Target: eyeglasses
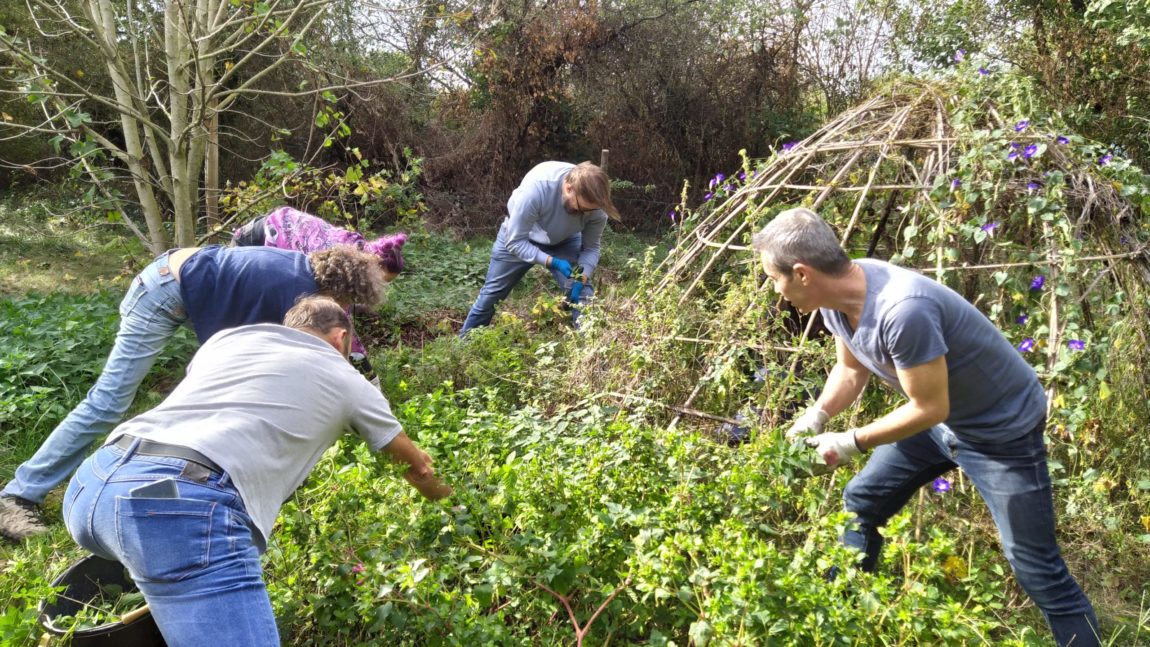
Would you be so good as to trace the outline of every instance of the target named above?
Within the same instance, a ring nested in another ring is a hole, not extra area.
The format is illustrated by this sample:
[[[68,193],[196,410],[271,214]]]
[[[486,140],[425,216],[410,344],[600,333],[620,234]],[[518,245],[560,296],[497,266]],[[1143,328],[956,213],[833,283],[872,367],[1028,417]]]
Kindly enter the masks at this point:
[[[570,213],[581,216],[591,212],[597,209],[597,207],[593,207],[581,208],[580,200],[578,196],[573,196],[572,200],[574,209],[570,210]]]

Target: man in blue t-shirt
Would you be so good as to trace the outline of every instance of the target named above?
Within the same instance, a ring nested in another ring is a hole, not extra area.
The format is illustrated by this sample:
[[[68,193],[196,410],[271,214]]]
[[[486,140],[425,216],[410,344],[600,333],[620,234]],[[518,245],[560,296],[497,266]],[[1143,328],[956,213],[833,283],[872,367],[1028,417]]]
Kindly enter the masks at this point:
[[[844,494],[846,509],[856,515],[855,526],[844,533],[843,542],[862,551],[861,568],[875,570],[883,541],[879,530],[922,486],[960,466],[981,493],[998,528],[1005,554],[1022,586],[1043,612],[1059,646],[1087,647],[1100,644],[1094,608],[1068,570],[1056,542],[1053,501],[1044,443],[1046,398],[1036,373],[986,317],[953,290],[914,272],[872,259],[850,261],[829,225],[808,208],[780,212],[753,240],[752,245],[779,294],[804,314],[819,310],[836,343],[836,362],[817,401],[793,423],[786,437],[793,440],[814,432],[806,441],[833,468],[868,450],[875,450],[865,466],[847,485]],[[844,432],[822,432],[828,419],[849,407],[861,394],[872,374],[903,395],[907,402],[870,423]]]

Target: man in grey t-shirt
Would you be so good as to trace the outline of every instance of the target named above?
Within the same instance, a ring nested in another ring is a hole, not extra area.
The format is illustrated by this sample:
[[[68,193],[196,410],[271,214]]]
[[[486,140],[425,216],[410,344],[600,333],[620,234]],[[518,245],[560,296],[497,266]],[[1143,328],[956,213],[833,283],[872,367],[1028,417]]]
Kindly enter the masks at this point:
[[[406,437],[383,395],[347,361],[353,330],[345,310],[329,297],[307,297],[288,310],[283,325],[259,324],[224,330],[210,338],[195,355],[182,382],[159,406],[118,426],[105,444],[83,463],[68,485],[63,511],[66,527],[79,544],[97,555],[124,563],[140,588],[167,644],[172,647],[210,645],[279,646],[279,637],[259,563],[281,505],[303,481],[324,453],[350,426],[372,447],[409,467],[404,477],[428,499],[444,498],[452,491],[435,478],[430,458]]]
[[[856,515],[856,526],[844,533],[844,542],[862,552],[861,568],[875,570],[883,541],[879,530],[921,486],[960,466],[982,495],[998,528],[1005,554],[1021,585],[1044,613],[1059,646],[1087,647],[1099,644],[1097,621],[1092,606],[1068,570],[1056,542],[1052,493],[1043,439],[1046,399],[1035,372],[985,316],[955,292],[914,272],[873,260],[850,261],[828,224],[809,209],[794,209],[780,213],[753,240],[753,246],[778,293],[805,314],[819,309],[836,342],[837,361],[817,402],[795,421],[786,435],[793,441],[809,431],[818,434],[805,440],[831,466],[841,465],[866,450],[875,450],[865,466],[847,485],[844,495],[847,510]],[[828,419],[849,407],[861,394],[872,373],[907,398],[904,404],[868,424],[843,432],[822,432]]]
[[[526,175],[507,203],[509,214],[502,224],[492,249],[492,255],[485,282],[461,329],[461,338],[474,327],[488,325],[493,317],[496,305],[505,298],[533,265],[540,265],[550,270],[556,281],[567,293],[567,300],[573,305],[590,295],[590,278],[599,262],[601,237],[609,217],[619,220],[619,215],[611,200],[610,183],[605,172],[590,162],[575,165],[563,162],[551,161],[539,164]]]

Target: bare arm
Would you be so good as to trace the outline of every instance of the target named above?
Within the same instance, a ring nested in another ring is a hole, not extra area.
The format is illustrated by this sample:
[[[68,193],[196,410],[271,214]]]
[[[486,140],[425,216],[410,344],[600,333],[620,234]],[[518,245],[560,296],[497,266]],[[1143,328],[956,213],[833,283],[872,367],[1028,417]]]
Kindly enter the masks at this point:
[[[860,450],[866,450],[882,444],[891,443],[906,438],[946,420],[949,416],[948,374],[945,356],[940,356],[928,362],[908,369],[896,369],[897,378],[909,401],[887,414],[855,430],[855,440]]]
[[[816,402],[816,406],[826,412],[829,417],[833,417],[847,408],[857,399],[864,389],[871,374],[854,356],[844,342],[836,336],[836,363],[830,372],[822,393]]]
[[[425,497],[431,500],[436,500],[449,496],[453,490],[435,477],[431,458],[416,446],[404,432],[400,432],[393,440],[380,450],[392,459],[410,466],[404,474],[404,478]]]

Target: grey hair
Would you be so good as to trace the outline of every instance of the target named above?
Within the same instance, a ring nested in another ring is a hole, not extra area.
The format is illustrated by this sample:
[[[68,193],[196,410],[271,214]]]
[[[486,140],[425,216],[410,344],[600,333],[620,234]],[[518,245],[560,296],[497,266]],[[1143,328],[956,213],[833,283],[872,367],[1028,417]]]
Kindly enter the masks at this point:
[[[756,252],[767,254],[774,269],[781,274],[790,277],[795,263],[803,263],[825,274],[837,276],[848,270],[851,261],[842,248],[834,231],[817,213],[805,208],[795,208],[781,212],[762,229],[752,237],[752,247]]]

